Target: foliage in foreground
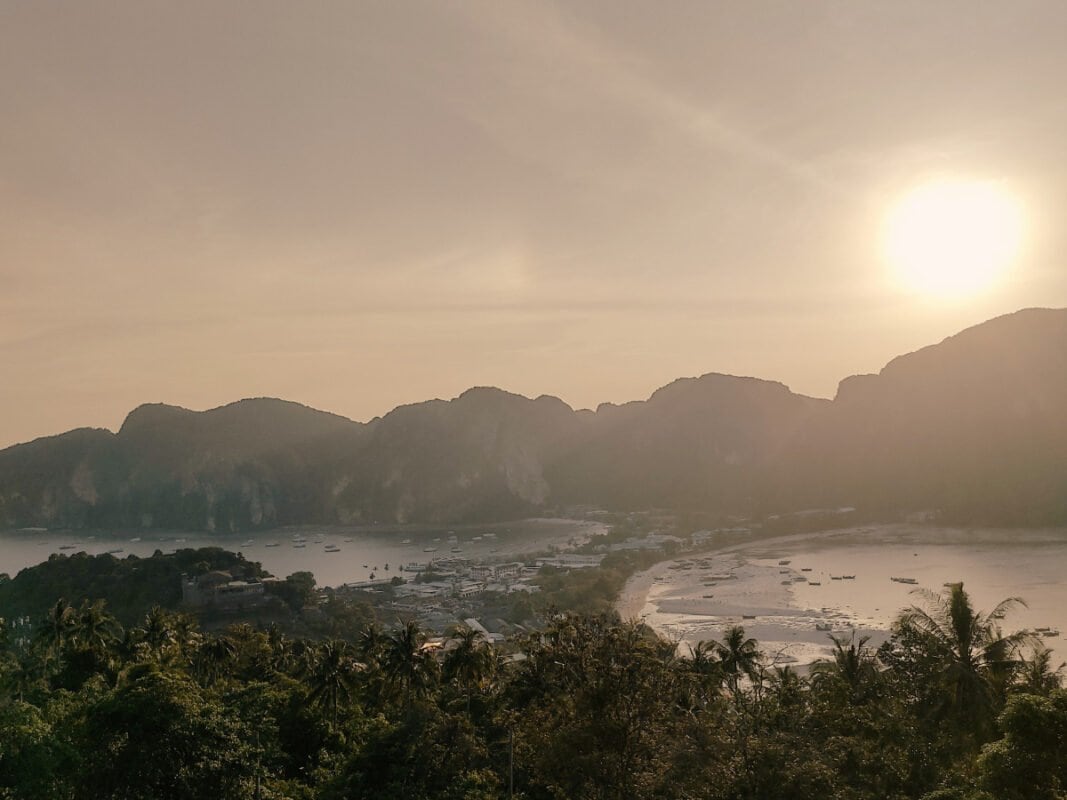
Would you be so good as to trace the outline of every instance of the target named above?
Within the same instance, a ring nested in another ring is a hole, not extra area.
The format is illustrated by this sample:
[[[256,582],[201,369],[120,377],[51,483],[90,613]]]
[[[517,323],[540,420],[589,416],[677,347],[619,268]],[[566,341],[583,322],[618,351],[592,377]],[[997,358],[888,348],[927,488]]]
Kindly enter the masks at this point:
[[[672,798],[716,800],[838,798],[951,798],[973,800],[1063,797],[1067,784],[1067,695],[1047,656],[1025,635],[1004,635],[999,628],[1010,604],[983,616],[973,608],[961,584],[900,615],[892,639],[875,653],[861,637],[833,637],[833,656],[804,676],[770,663],[739,626],[687,653],[641,626],[602,615],[551,614],[542,629],[495,651],[477,633],[459,628],[438,651],[410,621],[389,631],[370,624],[355,640],[293,641],[277,630],[236,625],[211,637],[182,615],[154,609],[137,625],[123,630],[101,602],[71,606],[59,600],[38,624],[28,647],[5,642],[0,683],[0,797],[30,800],[277,798],[340,800],[348,798],[482,800],[513,795],[531,800]]]

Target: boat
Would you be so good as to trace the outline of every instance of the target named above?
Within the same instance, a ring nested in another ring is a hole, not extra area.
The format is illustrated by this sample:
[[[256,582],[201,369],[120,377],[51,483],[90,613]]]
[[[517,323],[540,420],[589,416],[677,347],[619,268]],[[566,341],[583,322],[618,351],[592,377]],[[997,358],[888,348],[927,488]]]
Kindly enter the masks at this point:
[[[462,552],[462,548],[461,548],[457,546],[451,548],[451,552],[456,553],[458,553]]]
[[[347,543],[350,543],[354,540],[350,537],[347,537],[342,540]]]
[[[705,599],[711,599],[715,596],[712,594],[706,594],[702,596],[704,600]]]
[[[809,580],[808,585],[813,586],[821,586],[821,582],[819,581],[810,581]]]
[[[432,547],[425,547],[424,549],[423,547],[423,552],[436,552],[436,548]]]
[[[252,546],[254,543],[252,539],[248,539],[240,545],[244,547],[248,546]]]
[[[813,571],[813,568],[807,567],[809,568],[801,568],[801,571],[804,572],[809,572]]]
[[[134,537],[129,540],[129,541],[134,543],[139,542],[141,541],[141,537]]]
[[[748,620],[752,620],[756,619],[756,615],[742,615],[742,618]]]
[[[61,550],[70,550],[75,548],[75,545],[71,544],[66,544],[68,545],[63,545],[59,546],[60,551]]]
[[[327,545],[324,549],[325,552],[335,553],[340,552],[340,548],[335,545]]]
[[[1057,637],[1060,635],[1060,631],[1056,629],[1051,629],[1044,631],[1040,634],[1044,637]]]
[[[792,585],[793,582],[790,580],[783,580],[782,582],[781,580],[781,585],[785,585],[788,586]]]
[[[891,581],[911,585],[915,585],[919,582],[914,578],[902,577],[891,577]]]
[[[411,539],[403,539],[400,543],[405,545],[411,543]],[[346,539],[345,541],[351,541],[350,539]]]
[[[106,551],[107,554],[116,554],[124,552],[124,548],[114,548]]]
[[[789,560],[780,560],[778,563],[781,566],[788,565],[792,562]]]
[[[842,577],[840,576],[831,576],[831,580],[835,580],[837,581],[842,580]]]
[[[840,577],[844,580],[854,580],[856,576],[854,575],[843,575]]]
[[[271,548],[272,547],[278,547],[280,543],[276,542],[266,543],[265,547]]]
[[[292,545],[294,549],[306,548],[306,543],[301,542],[299,543],[295,543]]]
[[[818,631],[822,631],[827,632],[832,630],[832,625],[829,623],[816,623],[814,628]]]

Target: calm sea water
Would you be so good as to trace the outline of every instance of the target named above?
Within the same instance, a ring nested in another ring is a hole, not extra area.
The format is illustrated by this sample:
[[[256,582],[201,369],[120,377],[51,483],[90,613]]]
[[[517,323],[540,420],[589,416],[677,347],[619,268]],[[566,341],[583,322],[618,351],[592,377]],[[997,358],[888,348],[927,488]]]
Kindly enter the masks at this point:
[[[249,560],[259,562],[271,573],[282,578],[297,571],[312,571],[319,585],[332,586],[368,579],[373,572],[379,578],[400,574],[400,566],[452,555],[491,560],[504,559],[581,541],[600,529],[599,524],[570,520],[532,520],[480,526],[367,528],[363,527],[298,527],[251,534],[159,533],[71,532],[48,531],[42,532],[0,531],[0,571],[13,576],[22,569],[46,561],[51,554],[87,553],[95,555],[113,551],[117,558],[133,555],[145,557],[156,551],[171,552],[177,549],[215,546],[241,553]],[[454,532],[457,540],[453,545],[447,537]],[[326,552],[327,545],[338,548],[339,552]],[[451,552],[454,546],[462,552]]]
[[[735,606],[730,617],[718,610],[722,589],[709,589],[688,573],[664,571],[650,597],[646,618],[656,628],[689,643],[721,635],[723,627],[740,622],[770,647],[783,647],[804,662],[828,653],[826,634],[814,630],[814,620],[823,619],[852,623],[859,632],[872,634],[874,643],[882,641],[898,613],[911,605],[925,605],[917,588],[942,593],[946,583],[962,581],[976,608],[986,612],[1006,597],[1021,597],[1027,604],[1012,611],[1001,624],[1004,632],[1045,627],[1060,630],[1061,636],[1041,639],[1053,651],[1058,663],[1067,658],[1067,530],[967,530],[893,526],[882,526],[860,530],[809,535],[746,545],[719,556],[715,569],[732,571],[736,578],[728,584]],[[779,578],[789,579],[793,574],[804,575],[809,582],[783,587]],[[894,582],[893,577],[915,579],[916,585]],[[741,613],[757,614],[756,619],[738,619]],[[713,600],[704,600],[707,592],[718,592]],[[833,580],[844,575],[856,576],[850,580]]]

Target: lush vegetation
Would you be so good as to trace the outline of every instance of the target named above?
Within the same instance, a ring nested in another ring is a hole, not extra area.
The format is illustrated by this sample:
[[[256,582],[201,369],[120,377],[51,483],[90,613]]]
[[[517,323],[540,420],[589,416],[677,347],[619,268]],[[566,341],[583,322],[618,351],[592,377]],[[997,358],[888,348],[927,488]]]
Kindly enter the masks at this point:
[[[1047,655],[1025,635],[1003,635],[999,626],[1011,602],[983,615],[973,608],[961,584],[901,614],[891,640],[875,653],[862,638],[835,638],[833,656],[804,676],[766,662],[757,643],[736,627],[682,657],[673,643],[606,615],[551,614],[542,629],[495,651],[474,631],[459,628],[439,650],[411,621],[388,631],[370,623],[353,639],[298,640],[243,624],[206,636],[187,615],[156,609],[125,629],[100,601],[73,606],[58,600],[33,627],[6,624],[0,684],[0,798],[50,799],[147,798],[441,798],[477,800],[506,797],[549,798],[890,798],[967,799],[1062,798],[1067,786],[1067,695]]]
[[[158,551],[148,559],[130,555],[120,559],[111,554],[91,555],[81,552],[72,555],[54,554],[41,564],[22,570],[12,579],[0,575],[0,614],[8,618],[23,616],[39,617],[60,597],[76,603],[82,599],[105,600],[109,609],[123,624],[132,625],[154,607],[176,608],[182,599],[181,578],[183,574],[195,576],[214,570],[225,570],[235,577],[258,579],[267,575],[258,562],[247,561],[240,555],[215,547],[183,549],[167,554]]]

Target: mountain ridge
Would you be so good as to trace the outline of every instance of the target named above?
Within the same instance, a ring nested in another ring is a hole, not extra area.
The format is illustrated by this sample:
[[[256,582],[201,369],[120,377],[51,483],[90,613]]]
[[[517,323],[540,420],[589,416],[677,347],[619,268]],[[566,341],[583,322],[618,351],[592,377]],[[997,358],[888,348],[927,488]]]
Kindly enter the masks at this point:
[[[577,410],[551,394],[532,398],[493,387],[472,387],[451,400],[435,399],[404,405],[364,423],[279,398],[248,398],[200,412],[155,402],[133,408],[117,431],[84,428],[0,449],[0,525],[238,530],[304,523],[443,522],[475,521],[535,513],[551,505],[589,504],[617,508],[660,506],[757,515],[819,504],[856,505],[890,513],[913,508],[938,508],[954,518],[1034,523],[1067,518],[1067,424],[1060,410],[1067,407],[1067,309],[1024,309],[967,328],[939,342],[890,360],[878,373],[843,378],[833,400],[798,395],[781,382],[714,372],[673,380],[644,399]]]

